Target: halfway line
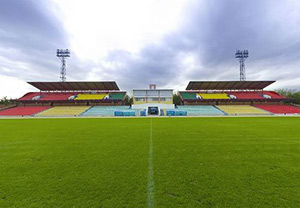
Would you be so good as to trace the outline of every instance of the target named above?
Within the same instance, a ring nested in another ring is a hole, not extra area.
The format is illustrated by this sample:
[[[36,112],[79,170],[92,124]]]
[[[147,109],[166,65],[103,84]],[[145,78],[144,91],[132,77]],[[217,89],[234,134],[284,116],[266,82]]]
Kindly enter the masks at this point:
[[[148,167],[148,184],[147,188],[148,196],[148,208],[152,208],[154,205],[154,193],[153,195],[154,187],[153,170],[153,149],[152,132],[152,120],[151,118],[150,128],[149,145],[149,150]]]

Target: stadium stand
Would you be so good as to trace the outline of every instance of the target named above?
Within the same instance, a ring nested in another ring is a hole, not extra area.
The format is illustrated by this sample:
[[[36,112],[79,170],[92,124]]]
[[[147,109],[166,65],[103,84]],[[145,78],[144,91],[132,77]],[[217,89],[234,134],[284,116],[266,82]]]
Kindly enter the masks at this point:
[[[187,105],[199,105],[201,102],[201,105],[225,105],[228,103],[232,103],[249,105],[256,104],[261,104],[264,102],[275,102],[278,104],[281,102],[288,100],[289,99],[282,96],[275,92],[269,91],[265,91],[263,89],[276,81],[191,81],[186,88],[186,91],[179,91],[178,95],[179,95],[182,104]]]
[[[64,92],[58,93],[46,93],[48,92],[41,93],[43,92],[38,93],[34,92],[31,92],[24,95],[24,96],[19,99],[19,101],[53,101],[72,100],[99,100],[106,99],[119,100],[123,100],[123,99],[126,94],[125,92],[117,93],[104,93],[92,94],[88,94],[80,93],[82,94],[74,93],[62,93]]]
[[[126,92],[120,90],[116,83],[110,82],[27,82],[38,89],[40,92],[28,92],[13,103],[21,107],[9,107],[9,109],[0,109],[0,116],[20,115],[53,116],[144,116],[149,115],[174,116],[178,116],[235,115],[251,115],[282,114],[289,114],[300,113],[300,108],[292,106],[282,105],[288,99],[272,91],[264,91],[264,88],[275,82],[273,81],[191,81],[188,85],[185,91],[178,92],[182,104],[175,107],[172,101],[172,96],[173,90],[159,89],[142,89],[132,90],[137,93],[133,96],[134,103],[131,107],[127,106],[123,106],[125,101]],[[136,102],[143,102],[139,108],[135,108]],[[153,114],[152,108],[159,112]],[[171,105],[165,107],[166,102]]]
[[[182,100],[195,100],[204,99],[209,100],[207,99],[214,100],[222,100],[226,99],[239,100],[257,100],[276,99],[287,99],[275,92],[269,91],[256,91],[258,92],[237,91],[221,93],[204,93],[186,92],[182,92],[184,91],[180,92],[180,93]]]
[[[33,100],[33,98],[41,99],[38,97],[42,97],[42,94],[39,92],[28,92],[30,93],[26,93],[25,95],[18,99],[19,101],[32,100]]]
[[[7,105],[0,105],[0,111],[11,108],[15,107],[17,106],[13,104],[9,104]]]
[[[229,99],[229,98],[226,93],[197,93],[198,96],[202,99]]]
[[[262,109],[266,111],[268,111],[275,114],[300,114],[300,108],[294,106],[286,105],[255,105],[255,107]]]
[[[224,113],[222,111],[215,107],[210,105],[206,105],[192,106],[188,106],[184,105],[182,106],[177,106],[177,109],[187,111],[187,116],[197,116],[214,115],[224,115]]]
[[[48,106],[17,106],[19,107],[15,107],[7,109],[0,111],[0,116],[29,116],[34,115],[40,112],[42,112],[52,107]]]
[[[48,94],[44,94],[39,100],[55,101],[64,100],[69,100],[71,98],[73,98],[71,97],[77,95],[73,93],[46,93]]]
[[[125,90],[121,92],[115,81],[81,82],[73,81],[75,82],[29,82],[27,83],[37,88],[40,92],[30,92],[18,99],[12,101],[14,105],[10,107],[4,107],[9,108],[17,106],[25,106],[11,109],[0,109],[1,113],[6,116],[15,115],[30,115],[39,114],[36,116],[78,116],[92,106],[110,106],[111,109],[102,110],[99,114],[96,110],[95,115],[108,115],[113,116],[115,111],[120,110],[124,110],[124,116],[128,114],[132,115],[137,113],[135,111],[127,113],[125,111],[130,110],[129,107],[121,107],[124,103],[124,101],[126,94]],[[114,106],[119,106],[119,108],[114,108]],[[49,106],[56,106],[52,108]]]
[[[91,108],[84,112],[81,116],[114,116],[114,112],[117,111],[123,111],[130,110],[129,106],[95,106]]]
[[[77,116],[84,112],[91,107],[87,106],[56,106],[54,107],[37,114],[37,116]]]
[[[266,99],[260,94],[262,93],[254,92],[227,92],[228,96],[232,99]]]
[[[19,101],[50,101],[63,100],[67,100],[72,96],[77,95],[74,93],[56,93],[38,92],[31,92],[24,95],[24,96],[19,99]]]
[[[118,85],[113,81],[105,81],[103,82],[27,82],[36,88],[41,92],[31,92],[26,94],[22,97],[14,101],[23,105],[43,105],[48,104],[52,106],[69,105],[92,105],[116,105],[121,106],[124,102],[126,91],[120,91]]]
[[[282,96],[275,92],[271,91],[259,91],[255,92],[227,92],[227,93],[231,98],[236,99],[260,100],[269,99],[286,99],[286,98]]]
[[[180,92],[180,94],[182,98],[182,99],[187,100],[193,99],[197,99],[197,94],[193,92]]]
[[[270,113],[261,109],[253,107],[254,106],[244,105],[217,105],[219,106],[215,106],[218,108],[229,115],[266,115],[270,114]]]
[[[116,100],[123,100],[126,94],[125,92],[120,92],[122,93],[110,93],[109,95],[109,99]]]
[[[76,98],[74,99],[77,100],[101,100],[108,96],[108,94],[98,93],[100,94],[78,94]]]
[[[266,95],[271,97],[271,99],[284,99],[286,98],[282,96],[275,92],[271,91],[264,91],[263,93],[262,91],[262,96]]]

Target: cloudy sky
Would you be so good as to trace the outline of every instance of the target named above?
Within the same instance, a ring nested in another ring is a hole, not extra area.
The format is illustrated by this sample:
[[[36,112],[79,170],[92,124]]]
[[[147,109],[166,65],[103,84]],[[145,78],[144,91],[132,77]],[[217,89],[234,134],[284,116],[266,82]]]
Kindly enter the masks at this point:
[[[130,90],[134,88],[145,88],[151,83],[155,83],[161,88],[184,89],[189,80],[239,80],[239,62],[234,58],[234,54],[237,49],[249,49],[250,55],[246,62],[246,68],[247,80],[277,80],[276,84],[272,85],[271,89],[282,88],[300,89],[300,0],[250,0],[125,0],[45,0],[41,1],[31,0],[1,0],[0,15],[0,96],[17,97],[28,91],[36,90],[28,85],[25,81],[59,81],[60,63],[55,54],[57,48],[70,48],[72,57],[67,61],[67,80],[71,81],[78,80],[98,81],[103,80],[116,80],[120,88],[124,90]]]

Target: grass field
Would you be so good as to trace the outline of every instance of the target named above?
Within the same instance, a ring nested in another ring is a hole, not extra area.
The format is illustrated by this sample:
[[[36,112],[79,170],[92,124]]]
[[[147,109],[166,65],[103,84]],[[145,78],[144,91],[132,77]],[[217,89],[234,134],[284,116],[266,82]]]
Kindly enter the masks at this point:
[[[120,119],[116,118],[106,119],[18,119],[0,120],[0,207],[193,207],[300,207],[300,118],[294,117],[229,118],[142,118]]]

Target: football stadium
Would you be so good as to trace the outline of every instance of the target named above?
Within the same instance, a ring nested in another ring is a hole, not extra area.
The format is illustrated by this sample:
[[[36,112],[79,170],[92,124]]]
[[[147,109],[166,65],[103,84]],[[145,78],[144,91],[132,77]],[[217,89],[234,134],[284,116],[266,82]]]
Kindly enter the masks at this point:
[[[300,203],[300,188],[299,119],[300,107],[286,104],[289,99],[273,91],[263,90],[270,85],[275,81],[190,81],[185,90],[176,92],[180,98],[180,105],[173,105],[173,89],[157,89],[155,85],[150,85],[149,89],[132,89],[133,105],[125,105],[124,100],[128,92],[120,90],[115,81],[82,82],[66,82],[27,82],[38,90],[29,92],[14,101],[14,105],[4,106],[0,110],[1,142],[1,190],[0,207],[297,207]]]
[[[0,208],[300,208],[300,4],[299,0],[276,1],[272,0],[253,0],[249,1],[231,0],[110,0],[1,0],[0,13]]]
[[[9,117],[11,116],[24,117],[126,117],[131,116],[135,117],[158,116],[235,116],[288,115],[298,115],[300,112],[300,107],[285,104],[289,99],[273,91],[263,90],[276,81],[191,81],[187,86],[185,91],[178,91],[181,105],[173,105],[173,89],[156,89],[156,85],[150,85],[149,89],[133,89],[133,104],[129,106],[124,103],[126,91],[121,91],[115,81],[83,82],[72,82],[27,82],[39,90],[38,92],[29,92],[20,98],[14,101],[16,105],[4,106],[0,112],[0,116]]]

